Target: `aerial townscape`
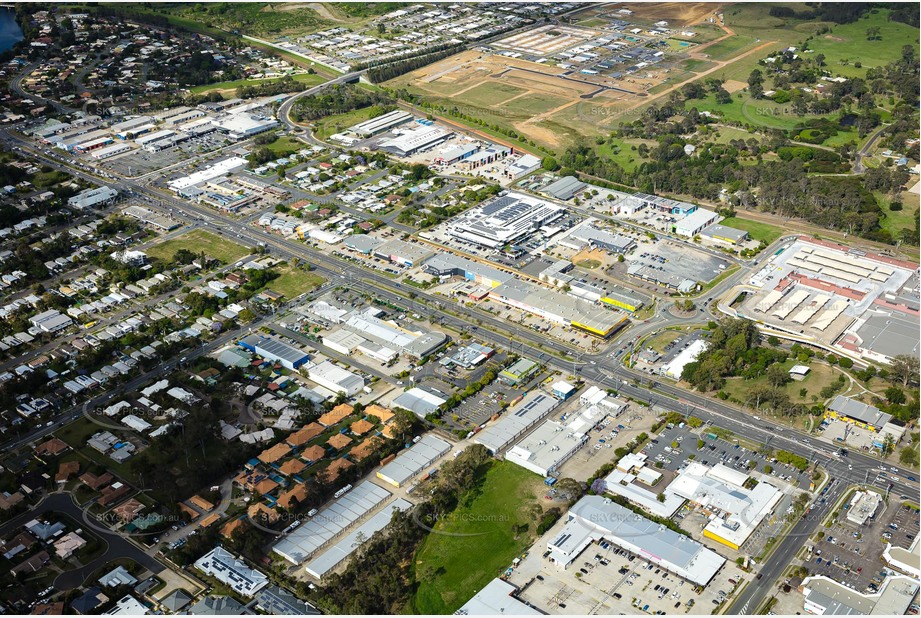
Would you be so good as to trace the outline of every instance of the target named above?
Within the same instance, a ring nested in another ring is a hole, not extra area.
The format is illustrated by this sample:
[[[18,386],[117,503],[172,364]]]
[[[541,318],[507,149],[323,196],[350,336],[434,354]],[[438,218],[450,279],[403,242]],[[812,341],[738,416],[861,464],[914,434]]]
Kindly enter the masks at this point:
[[[766,2],[333,2],[11,3],[0,8],[0,613],[12,615],[918,615],[919,609],[919,362],[921,335],[919,131],[920,4],[914,3]]]

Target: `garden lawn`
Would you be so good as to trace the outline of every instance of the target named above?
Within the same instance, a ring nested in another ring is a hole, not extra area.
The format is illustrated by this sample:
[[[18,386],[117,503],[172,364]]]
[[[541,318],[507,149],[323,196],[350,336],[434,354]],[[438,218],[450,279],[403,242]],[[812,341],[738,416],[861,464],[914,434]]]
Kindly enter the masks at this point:
[[[533,542],[535,522],[530,519],[527,512],[543,492],[542,478],[510,462],[498,461],[493,463],[470,503],[461,505],[437,524],[416,553],[414,566],[417,580],[424,569],[433,568],[436,574],[429,581],[421,581],[412,602],[414,612],[424,614],[451,614],[468,601],[470,597],[503,571]],[[529,531],[514,538],[513,525],[531,523]]]

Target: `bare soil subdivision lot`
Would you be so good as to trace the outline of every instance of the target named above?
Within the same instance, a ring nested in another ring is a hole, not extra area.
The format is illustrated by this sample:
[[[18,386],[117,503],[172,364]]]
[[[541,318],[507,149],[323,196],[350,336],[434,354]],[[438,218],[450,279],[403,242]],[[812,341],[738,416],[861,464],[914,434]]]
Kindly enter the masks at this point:
[[[661,20],[668,21],[670,27],[683,26],[693,24],[719,12],[725,4],[721,3],[691,2],[657,2],[653,3],[628,3],[617,7],[632,10],[629,20],[641,23],[654,23]]]
[[[648,78],[635,75],[620,81],[603,75],[562,75],[564,69],[519,59],[469,50],[387,82],[389,86],[404,87],[425,97],[428,101],[458,108],[467,114],[487,119],[491,122],[520,132],[540,143],[554,148],[578,141],[584,134],[605,135],[624,119],[624,112],[646,100],[637,94],[654,87],[666,77]],[[601,86],[619,89],[606,90]]]

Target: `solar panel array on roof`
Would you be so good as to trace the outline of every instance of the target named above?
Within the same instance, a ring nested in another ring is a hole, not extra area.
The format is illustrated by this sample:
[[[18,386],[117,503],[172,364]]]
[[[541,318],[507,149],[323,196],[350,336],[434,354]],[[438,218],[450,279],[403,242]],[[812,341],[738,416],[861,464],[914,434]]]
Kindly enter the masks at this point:
[[[274,545],[272,551],[281,556],[293,564],[298,565],[340,533],[392,495],[389,491],[369,481],[364,481],[340,498]]]
[[[496,199],[482,208],[482,213],[485,215],[491,215],[508,206],[516,202],[516,198],[506,195],[508,196],[503,196]]]

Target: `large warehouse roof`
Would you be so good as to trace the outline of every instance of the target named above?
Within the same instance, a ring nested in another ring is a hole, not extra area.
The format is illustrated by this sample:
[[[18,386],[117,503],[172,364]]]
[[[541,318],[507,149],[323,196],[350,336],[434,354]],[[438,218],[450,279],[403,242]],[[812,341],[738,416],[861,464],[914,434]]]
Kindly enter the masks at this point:
[[[568,200],[588,186],[587,184],[581,181],[576,176],[566,176],[552,183],[542,190],[556,199],[564,200]]]
[[[693,539],[640,516],[620,505],[600,496],[584,496],[569,511],[570,521],[548,546],[556,563],[565,565],[571,563],[592,540],[603,538],[664,568],[698,585],[706,585],[725,563],[725,559]]]
[[[528,281],[512,279],[490,291],[490,297],[553,320],[555,316],[572,326],[584,328],[596,334],[608,335],[624,324],[627,319],[625,315],[615,310],[598,306],[591,302],[570,296],[555,289],[548,288]]]
[[[369,481],[364,481],[275,544],[271,550],[297,566],[317,550],[341,532],[392,495],[389,491]]]
[[[475,442],[484,446],[493,453],[497,453],[507,447],[516,439],[542,419],[559,404],[559,400],[538,390],[529,392],[519,403],[512,407],[493,425],[478,433],[475,437]]]
[[[463,240],[494,248],[519,241],[540,228],[564,216],[567,208],[525,194],[510,192],[483,205],[472,209],[456,217],[449,222],[448,231],[450,235]]]
[[[282,360],[295,365],[308,361],[308,353],[305,351],[292,346],[272,337],[262,335],[254,334],[246,337],[240,341],[240,345],[263,356],[269,360]]]
[[[377,473],[377,477],[398,487],[416,475],[451,448],[449,443],[428,433],[418,442],[398,455],[395,459],[381,468]]]
[[[880,428],[892,419],[891,415],[882,412],[877,408],[842,395],[837,395],[830,405],[828,405],[828,409],[842,416],[855,419],[864,423],[872,425]]]
[[[370,540],[373,535],[384,528],[391,520],[394,510],[406,511],[413,505],[404,499],[398,499],[374,515],[306,565],[305,569],[311,575],[317,578],[321,578],[334,569],[356,551],[361,544],[360,539]]]
[[[446,397],[441,396],[425,390],[419,387],[415,387],[401,394],[392,401],[392,407],[396,407],[411,411],[418,416],[423,417],[437,410],[439,406],[446,401]]]
[[[473,261],[451,253],[443,252],[427,260],[424,265],[424,271],[441,276],[459,275],[474,281],[483,280],[494,286],[513,278],[512,275],[490,266]]]
[[[513,585],[502,579],[495,578],[461,607],[455,614],[462,615],[482,616],[517,615],[540,615],[543,613],[510,595],[517,590]]]

